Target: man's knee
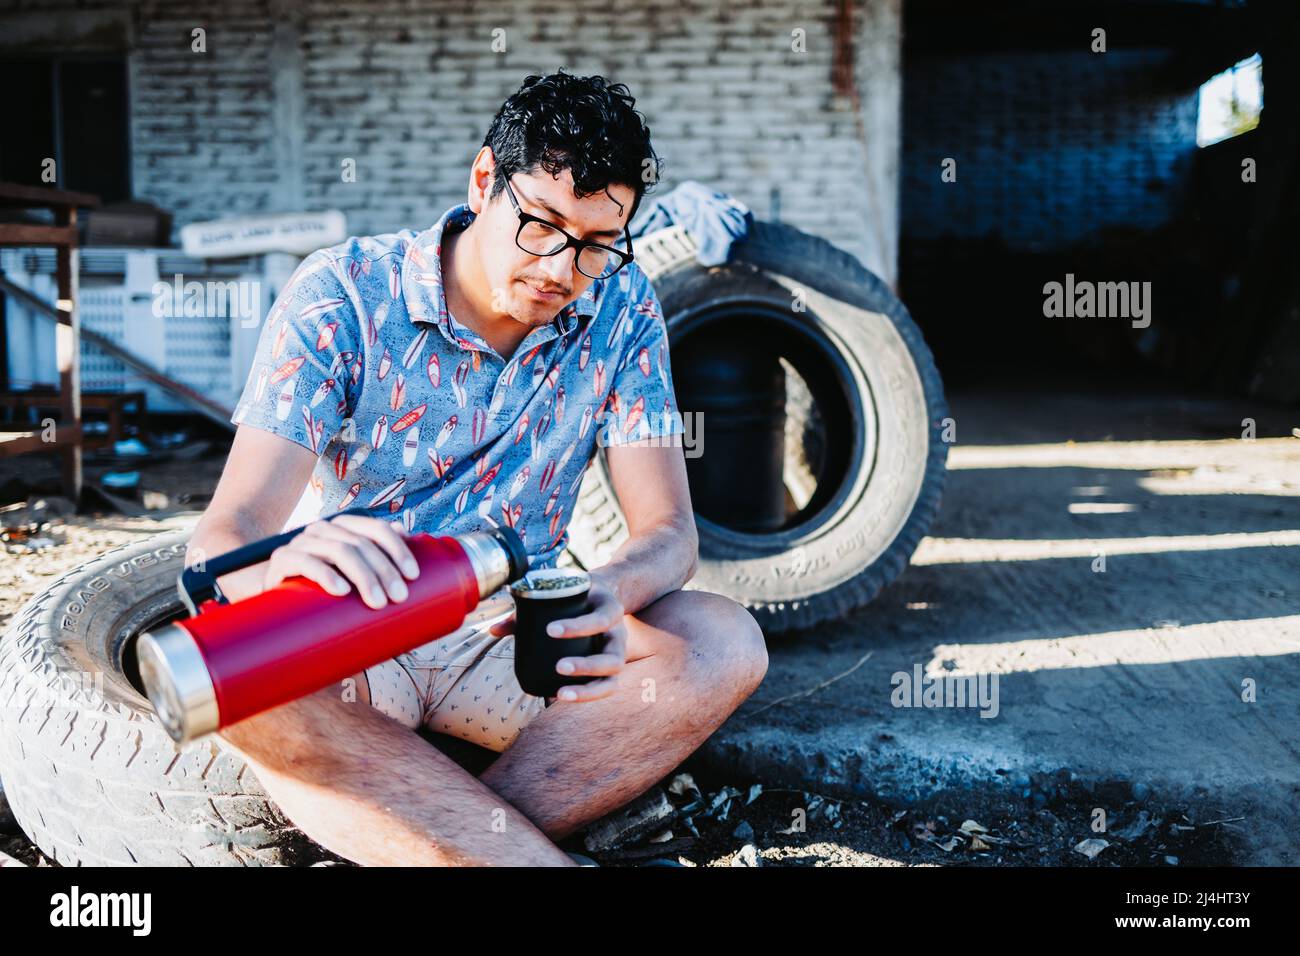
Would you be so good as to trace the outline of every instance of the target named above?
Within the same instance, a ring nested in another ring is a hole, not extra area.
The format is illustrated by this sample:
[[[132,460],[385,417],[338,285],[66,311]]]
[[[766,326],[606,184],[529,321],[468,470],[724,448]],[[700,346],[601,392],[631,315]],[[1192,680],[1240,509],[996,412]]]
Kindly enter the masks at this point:
[[[687,652],[686,659],[701,666],[693,669],[714,687],[722,680],[746,697],[762,682],[768,666],[766,642],[760,626],[748,610],[730,598],[711,592],[694,590],[674,592],[678,596],[672,603],[671,613],[661,616],[654,624],[677,635]]]
[[[718,596],[720,600],[716,604],[715,633],[719,635],[724,654],[731,664],[737,680],[744,690],[746,696],[759,686],[765,676],[768,666],[768,655],[765,637],[761,628],[751,613],[740,604],[728,598]]]

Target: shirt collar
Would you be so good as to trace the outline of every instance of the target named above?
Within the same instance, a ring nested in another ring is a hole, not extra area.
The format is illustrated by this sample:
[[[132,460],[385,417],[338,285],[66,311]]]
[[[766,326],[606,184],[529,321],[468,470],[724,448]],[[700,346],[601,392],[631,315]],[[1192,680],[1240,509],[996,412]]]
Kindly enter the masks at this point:
[[[469,331],[450,315],[445,300],[440,254],[443,234],[464,228],[476,218],[468,204],[463,203],[448,209],[433,226],[415,236],[406,252],[400,273],[401,285],[409,318],[412,323],[428,322],[437,324],[451,340]],[[608,280],[595,280],[577,299],[558,312],[553,322],[558,324],[558,335],[569,335],[581,320],[593,317],[598,313]],[[448,328],[454,323],[455,329]]]

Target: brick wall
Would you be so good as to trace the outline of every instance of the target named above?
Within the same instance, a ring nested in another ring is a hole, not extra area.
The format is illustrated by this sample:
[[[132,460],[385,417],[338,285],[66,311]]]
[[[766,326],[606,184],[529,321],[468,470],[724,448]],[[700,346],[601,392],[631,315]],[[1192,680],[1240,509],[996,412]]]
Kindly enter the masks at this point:
[[[1182,197],[1196,148],[1197,88],[1163,88],[1159,68],[1169,53],[1113,50],[1107,53],[1071,52],[909,57],[905,66],[902,195],[903,235],[908,238],[1001,236],[1012,248],[1039,249],[1070,243],[1106,226],[1154,227],[1169,221]],[[941,161],[948,156],[957,160],[957,181],[941,181]]]
[[[779,218],[843,246],[892,283],[897,248],[901,0],[855,0],[855,72],[867,137],[859,137],[850,100],[831,95],[834,0],[805,3],[777,0],[522,0],[513,3],[454,0],[267,0],[93,2],[0,0],[0,23],[50,18],[60,24],[119,14],[130,50],[134,192],[175,212],[175,225],[233,214],[336,207],[348,214],[350,232],[367,233],[430,225],[447,206],[464,200],[469,167],[495,110],[529,72],[600,73],[629,85],[667,167],[659,195],[687,177],[711,184],[745,201],[760,218]],[[207,29],[207,54],[190,52],[190,30]],[[807,53],[791,52],[792,30],[805,30]],[[341,162],[356,160],[357,182],[342,182]],[[490,49],[496,28],[505,29],[507,52]]]
[[[174,212],[176,229],[189,222],[224,216],[278,211],[278,171],[273,148],[273,63],[271,55],[272,22],[263,0],[222,0],[220,18],[212,16],[210,3],[174,0],[134,6],[134,44],[130,64],[133,176],[135,194]],[[207,53],[191,52],[191,30],[205,29]]]

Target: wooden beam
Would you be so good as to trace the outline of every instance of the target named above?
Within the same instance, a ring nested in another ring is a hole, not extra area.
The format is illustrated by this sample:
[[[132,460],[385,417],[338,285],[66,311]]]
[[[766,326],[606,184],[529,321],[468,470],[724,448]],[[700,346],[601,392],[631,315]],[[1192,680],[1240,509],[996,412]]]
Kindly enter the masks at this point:
[[[79,206],[96,208],[100,205],[99,197],[92,194],[5,182],[0,182],[0,205],[46,208],[54,208]]]
[[[54,450],[53,445],[43,442],[41,431],[5,431],[0,433],[0,459],[39,451]]]
[[[54,226],[19,223],[0,223],[0,246],[20,247],[29,246],[63,246],[74,245],[78,242],[77,230],[61,224]]]
[[[73,502],[79,502],[83,480],[81,434],[80,316],[77,306],[79,283],[79,255],[75,240],[77,211],[74,206],[56,210],[57,223],[73,234],[72,242],[59,245],[56,251],[57,310],[58,324],[56,331],[56,358],[60,376],[60,420],[58,429],[72,427],[79,438],[63,450],[61,476],[65,495]]]
[[[36,389],[0,391],[0,408],[10,407],[23,408],[58,408],[60,401],[57,390],[41,391]],[[110,411],[135,401],[144,402],[144,391],[116,392],[83,392],[82,399],[83,412],[88,408],[105,411]],[[83,337],[89,338],[91,334],[88,330],[82,329]]]
[[[56,423],[52,440],[45,440],[44,429],[19,431],[0,431],[0,459],[37,452],[54,452],[65,453],[70,449],[81,449],[84,438],[80,427],[69,428]]]

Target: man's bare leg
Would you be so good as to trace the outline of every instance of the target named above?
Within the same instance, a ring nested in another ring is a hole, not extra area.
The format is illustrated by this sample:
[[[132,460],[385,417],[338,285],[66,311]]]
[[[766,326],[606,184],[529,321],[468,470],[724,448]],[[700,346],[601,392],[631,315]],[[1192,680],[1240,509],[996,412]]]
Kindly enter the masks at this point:
[[[330,851],[364,865],[575,865],[573,861],[509,803],[415,733],[370,706],[363,674],[357,677],[361,700],[347,702],[338,684],[228,727],[218,735],[247,761],[271,797],[295,825]]]
[[[709,592],[677,590],[628,617],[628,663],[619,676],[620,686],[613,695],[596,701],[554,704],[533,718],[479,779],[521,812],[552,840],[560,839],[635,799],[696,750],[757,687],[766,672],[767,658],[763,635],[752,615],[732,600]]]

